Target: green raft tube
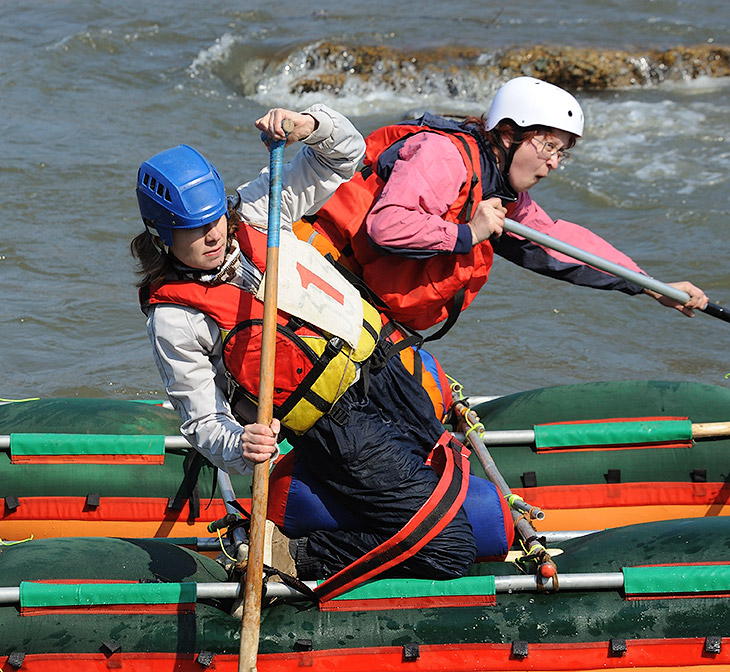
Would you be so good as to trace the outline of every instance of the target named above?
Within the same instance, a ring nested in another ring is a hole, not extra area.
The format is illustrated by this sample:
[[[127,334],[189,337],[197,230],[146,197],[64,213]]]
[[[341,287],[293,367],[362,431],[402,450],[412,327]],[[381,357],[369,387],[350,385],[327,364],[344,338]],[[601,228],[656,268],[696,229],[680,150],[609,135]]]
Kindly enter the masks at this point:
[[[350,672],[382,670],[485,670],[706,669],[721,669],[730,664],[730,564],[730,518],[697,518],[641,524],[588,534],[565,541],[553,553],[559,572],[552,580],[521,574],[512,563],[479,563],[467,577],[453,581],[377,579],[325,604],[317,605],[281,583],[268,582],[261,620],[258,670],[339,670]],[[237,670],[241,619],[230,614],[240,587],[215,560],[165,541],[105,538],[40,539],[1,548],[0,558],[0,669],[42,670]]]
[[[505,442],[488,438],[500,432],[537,431],[559,422],[558,429],[575,428],[576,421],[607,421],[608,429],[623,429],[632,421],[684,419],[692,424],[730,421],[730,388],[689,382],[643,381],[614,381],[546,387],[497,398],[474,406],[485,428],[489,451],[511,491],[545,512],[545,518],[534,523],[539,531],[594,530],[656,520],[730,515],[727,461],[730,439],[727,435],[646,442],[625,437],[623,446],[586,439],[588,445],[538,447],[533,439]],[[111,399],[43,399],[0,405],[0,538],[18,540],[31,537],[96,536],[199,538],[207,536],[206,524],[226,514],[213,468],[180,437],[177,413],[159,404]],[[250,494],[250,478],[233,475],[232,488],[245,508]],[[472,455],[472,472],[484,476],[480,462]]]

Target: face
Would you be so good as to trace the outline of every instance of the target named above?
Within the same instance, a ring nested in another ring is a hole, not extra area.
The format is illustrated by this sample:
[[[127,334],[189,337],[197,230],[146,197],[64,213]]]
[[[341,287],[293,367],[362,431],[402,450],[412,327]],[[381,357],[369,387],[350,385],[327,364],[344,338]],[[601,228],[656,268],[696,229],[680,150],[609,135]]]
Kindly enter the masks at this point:
[[[515,191],[519,193],[527,191],[547,176],[550,172],[558,167],[559,163],[558,152],[549,158],[545,158],[542,143],[548,142],[553,144],[555,150],[560,150],[567,146],[571,138],[570,134],[561,130],[556,130],[549,132],[539,133],[534,139],[522,143],[515,152],[509,172],[510,183]]]
[[[191,229],[172,229],[173,243],[170,250],[180,262],[192,268],[202,270],[214,270],[224,261],[227,244],[227,216],[223,215],[216,221],[205,226]]]

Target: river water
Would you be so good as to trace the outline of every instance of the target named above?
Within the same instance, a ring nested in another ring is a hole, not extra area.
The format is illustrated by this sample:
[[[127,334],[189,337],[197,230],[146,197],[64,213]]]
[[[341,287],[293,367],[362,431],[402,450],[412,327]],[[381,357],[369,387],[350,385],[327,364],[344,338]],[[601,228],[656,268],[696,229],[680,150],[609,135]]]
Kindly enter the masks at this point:
[[[521,71],[571,87],[585,108],[588,128],[570,163],[531,193],[552,215],[587,225],[633,257],[650,274],[665,282],[690,278],[720,304],[730,305],[730,261],[728,254],[730,95],[730,11],[723,0],[543,1],[529,10],[494,1],[396,3],[383,0],[255,3],[221,0],[210,6],[187,0],[126,5],[110,0],[39,0],[31,3],[0,2],[0,166],[2,211],[0,246],[0,398],[57,396],[158,397],[163,395],[136,300],[129,240],[141,229],[134,192],[137,165],[152,154],[184,141],[197,147],[216,164],[230,188],[254,176],[269,158],[251,122],[272,105],[301,108],[320,100],[349,115],[363,133],[417,111],[482,114],[498,85]],[[431,349],[471,394],[499,394],[563,383],[625,379],[690,380],[728,386],[730,325],[702,313],[689,320],[647,298],[580,288],[538,276],[497,258],[489,283],[450,334]]]

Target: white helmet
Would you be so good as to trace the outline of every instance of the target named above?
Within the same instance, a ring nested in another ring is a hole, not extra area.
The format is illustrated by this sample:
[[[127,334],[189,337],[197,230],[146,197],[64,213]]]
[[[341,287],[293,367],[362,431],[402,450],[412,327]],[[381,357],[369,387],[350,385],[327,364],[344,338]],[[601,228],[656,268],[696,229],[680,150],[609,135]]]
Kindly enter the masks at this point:
[[[583,131],[584,117],[580,104],[570,93],[555,85],[530,77],[517,77],[504,84],[497,92],[487,115],[486,130],[492,130],[502,119],[510,119],[523,128],[538,125],[562,130],[580,137]]]

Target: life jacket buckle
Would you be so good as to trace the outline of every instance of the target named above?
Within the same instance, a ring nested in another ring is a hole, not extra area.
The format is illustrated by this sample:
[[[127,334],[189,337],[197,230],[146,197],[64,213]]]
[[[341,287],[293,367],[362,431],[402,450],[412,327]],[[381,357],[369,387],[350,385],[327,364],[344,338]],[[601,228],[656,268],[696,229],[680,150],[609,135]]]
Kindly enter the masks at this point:
[[[347,421],[349,417],[349,411],[345,410],[342,404],[335,404],[329,411],[327,415],[334,422],[339,426],[343,426]]]
[[[373,352],[367,361],[370,371],[374,373],[384,368],[387,364],[390,357],[390,346],[385,340],[381,339],[376,346]]]
[[[227,380],[226,397],[230,404],[232,405],[234,395],[238,390],[240,386],[238,384],[235,380],[230,372],[227,369],[225,372],[225,376]]]

